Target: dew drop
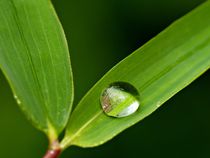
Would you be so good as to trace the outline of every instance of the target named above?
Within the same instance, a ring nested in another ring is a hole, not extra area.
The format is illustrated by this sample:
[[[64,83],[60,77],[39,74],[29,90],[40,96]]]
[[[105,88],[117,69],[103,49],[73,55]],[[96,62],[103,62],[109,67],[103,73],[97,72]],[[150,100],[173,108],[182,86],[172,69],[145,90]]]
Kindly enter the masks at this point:
[[[17,105],[18,103],[20,106],[21,102],[19,99],[15,101],[17,101]]]
[[[158,108],[161,106],[161,102],[159,100],[156,105],[157,109]]]
[[[14,99],[17,99],[18,98],[17,95],[14,95]]]
[[[125,117],[130,115],[134,113],[138,110],[140,104],[139,99],[139,95],[138,91],[135,87],[128,83],[124,82],[115,82],[111,84],[102,92],[100,99],[101,105],[104,112],[109,116],[120,118],[121,117]]]
[[[17,104],[19,104],[20,106],[21,102],[17,96],[18,95],[14,95],[14,99],[16,100]]]

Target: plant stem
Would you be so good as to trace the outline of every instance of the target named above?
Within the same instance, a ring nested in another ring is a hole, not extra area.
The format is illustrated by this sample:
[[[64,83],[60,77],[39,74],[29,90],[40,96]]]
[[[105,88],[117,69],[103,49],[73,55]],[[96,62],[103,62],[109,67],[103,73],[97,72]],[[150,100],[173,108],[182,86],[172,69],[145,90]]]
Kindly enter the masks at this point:
[[[43,158],[58,158],[61,152],[61,150],[54,150],[50,149],[52,150],[48,150],[46,154]]]
[[[58,158],[62,150],[61,150],[59,142],[57,140],[53,142],[50,144],[50,145],[48,150],[43,158]]]

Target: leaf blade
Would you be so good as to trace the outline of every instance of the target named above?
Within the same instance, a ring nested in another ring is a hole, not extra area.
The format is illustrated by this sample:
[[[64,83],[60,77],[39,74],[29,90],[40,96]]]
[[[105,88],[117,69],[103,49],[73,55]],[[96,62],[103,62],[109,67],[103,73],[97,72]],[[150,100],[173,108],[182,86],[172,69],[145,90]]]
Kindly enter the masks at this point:
[[[170,26],[164,31],[118,64],[103,77],[84,97],[73,112],[72,117],[70,118],[65,137],[62,143],[63,149],[70,145],[75,145],[85,147],[90,147],[99,145],[109,140],[122,131],[143,119],[154,111],[170,98],[193,81],[210,67],[210,30],[210,22],[208,16],[209,14],[210,2],[207,2]],[[111,83],[118,81],[128,82],[135,86],[139,91],[141,95],[141,106],[138,112],[135,114],[126,118],[116,119],[108,117],[102,112],[99,101],[100,95],[103,89],[107,87]]]
[[[49,1],[43,0],[8,0],[10,1],[2,0],[0,2],[1,9],[0,16],[1,21],[0,32],[0,67],[4,73],[8,80],[18,101],[21,105],[20,106],[37,128],[47,133],[51,137],[56,137],[63,129],[66,125],[71,108],[71,106],[73,99],[73,82],[69,56],[67,43],[66,42],[64,33],[52,6]]]

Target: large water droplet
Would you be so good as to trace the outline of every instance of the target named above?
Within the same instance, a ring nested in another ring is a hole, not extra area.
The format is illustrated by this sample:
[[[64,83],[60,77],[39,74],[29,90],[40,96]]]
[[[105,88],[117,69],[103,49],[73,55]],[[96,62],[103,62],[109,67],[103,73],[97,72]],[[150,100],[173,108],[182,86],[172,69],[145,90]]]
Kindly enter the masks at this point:
[[[130,115],[136,112],[139,107],[140,104],[139,99],[139,94],[136,88],[130,84],[125,82],[117,82],[113,83],[107,88],[102,92],[100,100],[103,111],[109,116],[116,117],[125,117]]]

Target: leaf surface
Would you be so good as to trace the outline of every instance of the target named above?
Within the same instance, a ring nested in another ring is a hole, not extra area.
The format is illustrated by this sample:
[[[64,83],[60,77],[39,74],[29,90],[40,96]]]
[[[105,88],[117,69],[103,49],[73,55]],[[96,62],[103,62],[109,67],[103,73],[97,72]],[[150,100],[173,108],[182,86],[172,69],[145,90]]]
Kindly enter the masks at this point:
[[[127,128],[142,120],[153,112],[174,95],[185,87],[207,70],[209,69],[210,65],[210,1],[208,1],[185,16],[178,20],[154,38],[115,66],[87,93],[74,110],[68,124],[65,137],[62,143],[62,147],[65,148],[71,145],[75,145],[83,147],[91,147],[99,145],[109,140]],[[109,117],[103,113],[99,100],[102,91],[112,83],[118,81],[131,83],[130,84],[137,88],[140,94],[140,98],[141,106],[135,114],[124,118],[115,118]]]
[[[27,116],[37,128],[45,132],[50,137],[56,137],[64,128],[67,122],[71,108],[73,97],[73,82],[68,49],[64,33],[50,1],[46,0],[0,0],[0,67],[4,74],[7,78],[13,91],[15,99]]]

